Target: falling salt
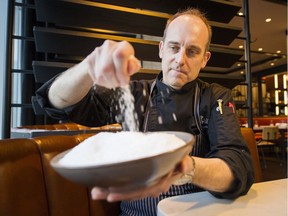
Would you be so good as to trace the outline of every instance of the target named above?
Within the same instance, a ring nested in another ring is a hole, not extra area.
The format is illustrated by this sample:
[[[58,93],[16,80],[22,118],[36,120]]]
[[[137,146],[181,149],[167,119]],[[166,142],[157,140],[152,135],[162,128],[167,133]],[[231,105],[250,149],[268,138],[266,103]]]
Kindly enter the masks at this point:
[[[163,124],[163,120],[161,116],[158,116],[158,122],[159,124]]]
[[[139,125],[137,115],[135,111],[134,102],[134,98],[130,90],[130,89],[129,85],[127,85],[120,88],[119,87],[120,93],[118,102],[120,111],[120,116],[117,117],[117,120],[122,122],[122,126],[124,131],[138,131],[139,129]]]
[[[142,93],[145,98],[146,95],[146,88],[145,90],[144,88]]]
[[[145,113],[144,112],[144,106],[142,105],[140,106],[141,112]]]
[[[175,122],[177,121],[177,118],[175,113],[172,114],[172,115]]]

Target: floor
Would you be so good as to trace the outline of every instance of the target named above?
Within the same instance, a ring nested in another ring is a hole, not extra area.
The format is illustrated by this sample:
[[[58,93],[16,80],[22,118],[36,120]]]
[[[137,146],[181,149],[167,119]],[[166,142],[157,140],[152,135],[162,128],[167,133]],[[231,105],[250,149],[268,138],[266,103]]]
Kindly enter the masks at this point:
[[[285,178],[287,178],[287,157],[284,159],[278,159],[273,155],[265,154],[266,163],[267,167],[265,168],[262,161],[261,162],[260,160],[262,167],[262,179],[263,181],[267,181]],[[261,160],[261,158],[259,159]]]

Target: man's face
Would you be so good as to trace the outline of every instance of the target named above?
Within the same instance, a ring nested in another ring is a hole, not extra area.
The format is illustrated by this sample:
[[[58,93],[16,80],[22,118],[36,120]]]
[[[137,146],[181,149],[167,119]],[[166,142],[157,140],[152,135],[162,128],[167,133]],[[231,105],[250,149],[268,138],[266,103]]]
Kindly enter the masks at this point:
[[[182,15],[171,22],[167,30],[165,41],[161,41],[159,45],[159,55],[162,60],[163,82],[168,85],[176,89],[182,88],[185,84],[194,80],[198,77],[200,70],[205,67],[210,57],[210,52],[206,51],[206,47],[208,40],[209,35],[208,30],[206,26],[201,19],[195,16],[187,15]]]

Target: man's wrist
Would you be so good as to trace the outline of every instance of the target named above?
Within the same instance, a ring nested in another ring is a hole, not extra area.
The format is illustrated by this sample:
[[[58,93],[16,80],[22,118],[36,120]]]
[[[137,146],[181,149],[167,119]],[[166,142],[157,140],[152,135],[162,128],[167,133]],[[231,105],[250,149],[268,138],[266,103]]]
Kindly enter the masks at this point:
[[[196,169],[196,163],[194,157],[190,156],[192,157],[190,157],[192,161],[192,169],[190,173],[190,174],[187,175],[191,176],[192,181],[195,175]]]
[[[187,179],[190,179],[189,183],[192,183],[195,176],[196,164],[194,157],[191,156],[190,158],[192,162],[192,170],[188,173],[184,175]]]
[[[188,173],[183,175],[184,176],[180,176],[182,177],[178,179],[172,184],[175,185],[181,185],[189,183],[193,183],[194,175],[195,177],[196,166],[195,159],[191,156],[190,158],[192,162],[192,168],[191,172]]]

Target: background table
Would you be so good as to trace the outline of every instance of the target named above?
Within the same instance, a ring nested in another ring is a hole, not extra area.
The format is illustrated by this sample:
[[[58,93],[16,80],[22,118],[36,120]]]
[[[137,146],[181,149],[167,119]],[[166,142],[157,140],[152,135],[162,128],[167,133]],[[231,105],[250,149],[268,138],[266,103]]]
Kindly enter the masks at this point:
[[[207,192],[202,192],[172,197],[160,201],[158,205],[158,216],[189,216],[193,215],[208,216],[232,216],[230,215],[237,216],[255,216],[259,215],[264,216],[269,216],[273,215],[278,216],[287,216],[287,179],[278,180],[258,183],[253,185],[249,192],[244,196],[242,196],[234,200],[221,199],[217,199]]]
[[[279,124],[281,125],[276,125],[274,126],[278,126],[280,135],[279,140],[279,144],[281,156],[281,158],[285,160],[287,156],[287,137],[286,138],[287,134],[288,126],[287,124]],[[254,125],[253,130],[255,134],[255,139],[258,140],[262,138],[262,132],[264,127],[267,127],[262,125],[262,126],[255,127]],[[257,134],[261,133],[260,134],[260,135]],[[268,124],[267,126],[269,126]]]

